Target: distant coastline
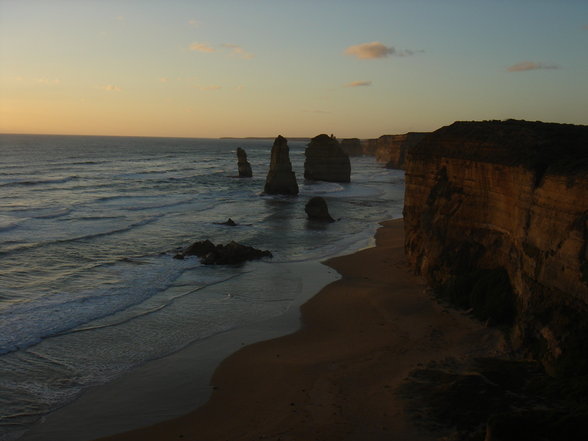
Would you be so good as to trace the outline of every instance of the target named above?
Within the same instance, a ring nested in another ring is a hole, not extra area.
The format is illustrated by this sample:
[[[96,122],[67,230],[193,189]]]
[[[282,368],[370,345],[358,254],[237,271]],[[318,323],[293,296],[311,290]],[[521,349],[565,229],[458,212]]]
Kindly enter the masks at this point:
[[[233,139],[237,140],[241,139],[254,140],[273,140],[276,138],[274,137],[220,137],[219,139],[227,140],[231,140]],[[308,141],[312,138],[308,137],[288,137],[287,139],[291,141]]]

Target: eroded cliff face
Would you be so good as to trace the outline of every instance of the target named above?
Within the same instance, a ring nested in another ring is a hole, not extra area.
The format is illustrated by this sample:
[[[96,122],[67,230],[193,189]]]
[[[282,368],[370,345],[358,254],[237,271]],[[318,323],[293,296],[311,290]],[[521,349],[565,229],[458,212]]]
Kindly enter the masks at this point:
[[[376,139],[372,139],[364,140],[362,145],[364,154],[367,155],[375,156],[378,161],[386,163],[386,167],[397,169],[404,169],[406,156],[408,149],[415,145],[428,134],[427,133],[417,132],[408,132],[410,133],[395,135],[383,135]]]
[[[560,372],[588,373],[588,127],[515,121],[499,122],[460,122],[436,131],[410,150],[407,156],[405,207],[406,250],[408,258],[418,272],[426,276],[436,291],[464,308],[471,308],[478,317],[492,322],[513,325],[513,342]]]

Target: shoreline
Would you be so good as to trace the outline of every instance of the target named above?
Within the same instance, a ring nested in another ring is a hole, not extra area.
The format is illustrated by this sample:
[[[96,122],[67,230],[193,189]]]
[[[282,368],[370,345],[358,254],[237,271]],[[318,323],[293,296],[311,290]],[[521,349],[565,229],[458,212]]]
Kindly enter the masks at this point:
[[[431,361],[449,358],[461,360],[476,356],[495,355],[501,341],[499,331],[486,328],[463,313],[446,308],[432,299],[423,281],[413,275],[404,258],[403,223],[400,219],[383,222],[375,237],[376,246],[358,251],[350,255],[329,259],[326,264],[341,274],[341,279],[330,283],[301,307],[301,327],[294,333],[246,346],[226,358],[217,368],[212,378],[214,392],[207,403],[187,415],[140,429],[99,439],[103,441],[153,441],[166,439],[215,440],[249,440],[254,439],[293,440],[312,439],[329,440],[362,439],[369,440],[392,439],[419,441],[434,440],[436,436],[412,423],[396,390],[412,370]]]
[[[77,398],[43,417],[29,428],[17,441],[89,441],[96,438],[133,430],[183,415],[203,405],[209,398],[213,390],[210,381],[214,371],[222,361],[244,346],[296,332],[300,327],[300,306],[315,295],[323,287],[340,277],[336,271],[318,261],[284,263],[284,269],[300,279],[301,293],[287,311],[280,315],[247,324],[191,343],[179,350],[160,358],[151,360],[106,383],[87,388]]]

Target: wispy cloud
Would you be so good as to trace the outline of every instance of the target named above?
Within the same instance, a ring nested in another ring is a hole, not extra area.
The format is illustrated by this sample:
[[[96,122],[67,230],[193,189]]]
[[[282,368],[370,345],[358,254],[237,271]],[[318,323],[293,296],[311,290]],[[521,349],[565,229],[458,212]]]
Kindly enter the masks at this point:
[[[169,81],[169,79],[165,77],[161,77],[160,79],[159,77],[159,82],[164,83],[170,82]]]
[[[230,50],[230,54],[237,57],[245,59],[250,59],[254,57],[254,54],[251,53],[247,51],[240,46],[235,44],[223,44],[222,47]]]
[[[305,113],[322,114],[330,114],[333,112],[322,110],[317,109],[315,110],[303,110],[301,111]]]
[[[519,72],[535,70],[554,69],[559,69],[560,67],[556,64],[550,63],[538,62],[524,61],[511,66],[506,69],[509,72]]]
[[[197,27],[201,24],[198,20],[194,19],[190,19],[188,22],[189,25],[193,27]]]
[[[222,89],[222,86],[216,85],[210,85],[206,86],[197,86],[198,89],[202,91],[216,91]]]
[[[372,81],[355,81],[345,84],[345,87],[353,87],[370,86],[372,85]]]
[[[191,44],[190,43],[189,50],[191,51],[195,51],[199,52],[208,53],[216,52],[216,50],[205,43],[201,43],[195,42]]]
[[[583,26],[582,27],[583,30],[588,30],[588,24]]]
[[[409,50],[399,50],[392,46],[387,46],[379,42],[369,42],[371,43],[366,43],[350,46],[345,49],[345,54],[353,56],[359,59],[373,59],[384,58],[390,56],[407,56],[414,55],[415,51]]]
[[[110,92],[121,92],[122,90],[120,87],[110,84],[102,86],[101,85],[100,89]]]
[[[61,81],[59,79],[39,78],[35,78],[33,81],[38,84],[47,85],[56,85],[60,84]]]
[[[119,16],[114,17],[115,20],[120,22],[124,22],[125,21],[125,17],[121,15],[117,15]]]

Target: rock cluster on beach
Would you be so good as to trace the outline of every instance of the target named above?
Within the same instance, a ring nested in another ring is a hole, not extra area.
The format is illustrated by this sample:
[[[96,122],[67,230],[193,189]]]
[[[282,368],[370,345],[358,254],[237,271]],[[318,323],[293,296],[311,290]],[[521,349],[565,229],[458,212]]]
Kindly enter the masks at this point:
[[[214,245],[210,240],[206,240],[194,243],[173,257],[177,259],[183,259],[190,256],[196,256],[201,258],[201,263],[208,265],[237,264],[247,261],[260,259],[264,257],[272,257],[272,252],[265,250],[261,250],[232,241],[225,245]]]
[[[309,220],[315,220],[325,222],[334,222],[335,220],[331,217],[329,213],[327,204],[324,198],[316,196],[310,199],[305,207],[305,211],[307,215]]]
[[[252,171],[250,163],[247,160],[247,155],[245,150],[239,147],[238,149],[237,147],[238,169],[239,177],[242,178],[248,177],[252,177]]]
[[[348,155],[342,150],[336,138],[332,135],[321,134],[311,139],[305,151],[304,178],[310,180],[317,180],[333,182],[350,182],[350,176],[351,168]]]
[[[286,139],[280,135],[274,141],[271,152],[271,157],[270,168],[266,180],[264,191],[267,194],[297,195],[299,190],[295,175],[292,168],[289,156],[289,148]]]

